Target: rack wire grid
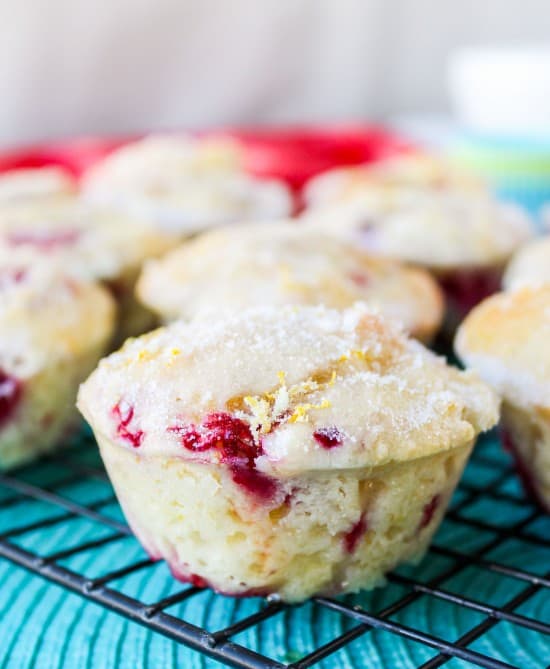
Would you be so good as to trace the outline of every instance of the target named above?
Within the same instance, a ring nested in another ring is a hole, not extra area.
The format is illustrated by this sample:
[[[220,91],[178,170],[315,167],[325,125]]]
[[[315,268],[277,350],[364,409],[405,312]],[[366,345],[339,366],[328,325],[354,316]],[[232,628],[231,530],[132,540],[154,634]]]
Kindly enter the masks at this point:
[[[66,451],[0,477],[0,557],[8,560],[199,653],[231,666],[258,669],[328,667],[424,668],[481,666],[490,669],[541,669],[550,661],[550,571],[550,520],[525,498],[509,457],[502,450],[495,433],[480,439],[441,527],[421,564],[399,568],[387,577],[388,584],[371,592],[334,598],[318,597],[300,606],[288,606],[258,598],[235,600],[174,581],[165,564],[150,560],[133,537],[120,510],[90,434],[85,431]]]

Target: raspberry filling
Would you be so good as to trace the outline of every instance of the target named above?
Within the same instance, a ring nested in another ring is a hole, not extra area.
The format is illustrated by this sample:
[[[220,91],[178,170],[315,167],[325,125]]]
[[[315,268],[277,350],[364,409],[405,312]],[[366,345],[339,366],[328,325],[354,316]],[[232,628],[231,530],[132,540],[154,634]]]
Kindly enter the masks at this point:
[[[116,430],[119,437],[130,444],[132,447],[136,448],[141,445],[144,435],[143,430],[136,430],[131,427],[134,417],[134,407],[120,400],[112,409],[112,413],[117,421],[117,426]]]
[[[501,434],[501,438],[504,449],[510,453],[514,459],[516,470],[526,493],[544,509],[550,512],[550,510],[547,506],[537,490],[535,479],[526,462],[522,457],[518,448],[512,436],[508,430],[502,429]]]
[[[501,273],[493,269],[465,269],[465,270],[450,272],[437,277],[439,283],[450,303],[460,316],[464,316],[475,306],[484,299],[500,289]]]
[[[208,581],[200,576],[191,572],[187,578],[189,583],[198,588],[205,588],[209,587]]]
[[[6,289],[15,284],[17,284],[23,281],[27,273],[26,269],[20,268],[2,268],[0,271],[0,290]]]
[[[369,281],[368,276],[364,272],[358,271],[353,271],[348,274],[351,281],[360,288],[364,288],[368,285]]]
[[[440,495],[436,493],[432,498],[424,507],[421,520],[419,526],[419,530],[423,529],[429,525],[432,520],[435,513],[440,503],[441,499]]]
[[[269,589],[265,588],[247,588],[238,592],[224,591],[216,587],[209,581],[205,578],[188,570],[187,566],[183,567],[175,565],[169,561],[169,567],[171,572],[174,577],[181,582],[190,584],[198,588],[209,588],[220,594],[235,597],[267,597],[270,593]]]
[[[248,424],[242,420],[223,412],[217,412],[208,415],[200,425],[190,424],[183,424],[169,427],[168,431],[177,435],[182,446],[191,452],[203,452],[216,450],[221,455],[221,462],[227,465],[231,473],[233,481],[252,495],[264,501],[272,499],[277,491],[277,486],[274,480],[256,469],[255,460],[262,452],[261,445],[257,444]]]
[[[55,249],[56,247],[69,245],[75,243],[78,239],[80,235],[79,231],[72,229],[52,231],[54,230],[17,232],[9,233],[6,237],[8,243],[13,246],[29,245],[34,246],[43,251],[49,251]]]
[[[19,380],[0,369],[0,428],[4,427],[6,423],[10,420],[20,400],[22,392],[22,385]]]
[[[329,426],[314,431],[313,436],[317,443],[321,445],[325,449],[329,450],[342,445],[344,440],[341,432],[334,426]]]
[[[348,554],[354,553],[368,528],[365,513],[362,513],[359,519],[343,536],[343,544],[345,549]]]

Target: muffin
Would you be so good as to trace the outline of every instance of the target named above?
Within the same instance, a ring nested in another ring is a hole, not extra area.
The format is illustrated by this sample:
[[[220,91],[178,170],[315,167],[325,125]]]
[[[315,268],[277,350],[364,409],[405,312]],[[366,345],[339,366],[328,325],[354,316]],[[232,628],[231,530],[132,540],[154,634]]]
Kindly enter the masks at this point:
[[[306,223],[317,229],[324,229],[338,235],[343,235],[370,252],[418,265],[430,271],[438,280],[446,295],[451,329],[476,303],[499,289],[503,268],[517,247],[532,235],[530,221],[517,206],[497,202],[480,188],[457,186],[453,183],[445,187],[371,178],[353,180],[350,174],[348,188],[335,189],[328,174],[310,186],[308,198],[310,205],[303,218]]]
[[[130,525],[151,556],[167,560],[176,578],[232,595],[271,595],[293,603],[315,594],[352,591],[381,584],[385,573],[401,562],[420,559],[442,517],[478,433],[496,423],[498,406],[495,394],[474,375],[451,367],[383,318],[359,305],[344,311],[295,306],[251,308],[224,318],[180,321],[132,341],[105,359],[80,389],[78,406],[96,434],[104,462]]]
[[[518,252],[515,254],[507,267],[503,279],[503,285],[505,289],[515,288],[527,284],[531,284],[550,283],[550,237],[542,237],[534,240],[520,248]]]
[[[0,468],[4,469],[22,464],[56,447],[71,428],[79,423],[75,403],[78,386],[97,364],[112,334],[114,323],[114,303],[108,292],[100,286],[66,277],[45,263],[25,264],[15,258],[0,263]]]
[[[23,202],[34,202],[69,194],[74,192],[76,188],[75,181],[67,171],[57,166],[41,167],[9,170],[0,174],[0,206],[15,204]]]
[[[111,290],[119,306],[117,341],[123,340],[126,336],[139,334],[155,324],[154,315],[135,300],[134,287],[143,262],[146,258],[161,254],[174,244],[174,238],[170,234],[160,232],[142,220],[128,217],[108,209],[88,205],[73,197],[65,197],[49,203],[23,204],[0,209],[0,264],[15,252],[26,255],[28,262],[46,260],[60,265],[67,274],[87,280],[100,280]]]
[[[397,157],[392,157],[366,165],[336,168],[323,173],[309,181],[303,196],[308,207],[318,207],[346,200],[362,192],[366,188],[386,187],[397,188],[423,188],[433,190],[443,190],[458,188],[475,193],[487,192],[487,185],[479,176],[442,157],[423,153],[416,153]]]
[[[137,286],[137,293],[142,302],[166,321],[182,318],[186,319],[261,305],[323,305],[335,308],[345,308],[357,301],[363,301],[383,314],[401,322],[407,331],[423,341],[430,341],[442,322],[443,299],[435,281],[424,270],[404,267],[392,261],[371,256],[346,241],[311,232],[294,223],[278,221],[273,223],[242,224],[212,231],[187,242],[160,259],[148,262]]]
[[[94,202],[120,209],[133,215],[142,216],[154,221],[161,228],[185,236],[209,227],[236,221],[285,217],[292,212],[293,204],[289,190],[282,182],[274,180],[259,180],[247,174],[244,168],[242,152],[236,142],[226,139],[200,139],[187,136],[151,136],[125,146],[109,155],[85,174],[82,181],[82,190],[85,197]]]
[[[455,347],[458,354],[467,365],[476,369],[480,374],[503,397],[502,421],[504,442],[516,458],[519,472],[527,489],[532,492],[546,510],[550,512],[550,284],[526,286],[510,292],[497,294],[480,304],[468,317],[458,331]]]

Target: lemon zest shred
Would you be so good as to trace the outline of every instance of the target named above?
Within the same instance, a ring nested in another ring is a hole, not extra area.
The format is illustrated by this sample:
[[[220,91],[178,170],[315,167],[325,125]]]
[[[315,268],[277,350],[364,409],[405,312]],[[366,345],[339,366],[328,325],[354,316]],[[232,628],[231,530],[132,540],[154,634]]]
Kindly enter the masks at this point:
[[[244,404],[250,409],[255,420],[255,423],[260,433],[264,434],[270,431],[272,425],[271,410],[270,403],[264,399],[252,396],[245,396],[243,399]]]
[[[307,422],[309,419],[308,411],[315,410],[330,408],[331,404],[329,400],[324,399],[318,404],[306,403],[297,405],[293,413],[289,418],[289,422],[293,423],[300,422]]]

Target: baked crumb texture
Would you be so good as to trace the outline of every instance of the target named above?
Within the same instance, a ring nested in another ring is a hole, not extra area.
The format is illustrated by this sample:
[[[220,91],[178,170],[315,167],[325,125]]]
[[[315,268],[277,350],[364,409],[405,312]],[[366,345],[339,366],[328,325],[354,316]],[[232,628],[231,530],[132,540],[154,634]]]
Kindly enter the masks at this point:
[[[34,202],[29,200],[0,207],[0,267],[16,255],[25,264],[44,263],[57,266],[62,273],[79,279],[102,282],[116,300],[118,307],[118,318],[115,340],[120,344],[127,336],[140,334],[156,324],[154,315],[134,298],[135,283],[145,259],[161,255],[174,245],[174,237],[168,233],[158,231],[145,219],[127,216],[108,208],[87,204],[74,195],[64,195],[47,201]]]
[[[111,297],[102,287],[58,274],[54,269],[41,264],[23,265],[18,259],[0,264],[0,468],[4,469],[18,465],[58,446],[72,429],[78,425],[78,414],[74,406],[78,386],[96,365],[111,338],[114,326],[115,308]]]
[[[436,283],[426,271],[403,266],[393,261],[369,255],[349,242],[318,232],[314,233],[293,222],[278,221],[270,223],[241,224],[208,232],[183,244],[162,258],[148,263],[138,283],[137,292],[143,303],[167,321],[179,318],[189,319],[262,305],[323,305],[334,308],[350,307],[357,301],[363,301],[385,316],[401,322],[407,331],[423,341],[429,341],[439,329],[443,315],[443,297]]]
[[[258,179],[251,176],[245,170],[243,153],[238,143],[229,139],[182,136],[156,135],[131,143],[112,153],[86,173],[82,180],[83,197],[90,201],[153,221],[159,229],[170,231],[183,237],[217,225],[239,221],[278,218],[290,215],[293,209],[293,200],[289,190],[283,182],[272,179]]]
[[[445,293],[448,308],[447,329],[450,333],[473,306],[498,289],[505,264],[520,245],[533,236],[532,224],[524,212],[516,206],[496,201],[481,181],[438,159],[423,157],[409,157],[387,161],[370,167],[338,169],[313,179],[306,191],[307,207],[302,219],[306,225],[345,237],[372,253],[411,263],[431,271]]]
[[[364,306],[360,305],[342,312],[320,307],[277,307],[248,309],[219,320],[198,319],[189,324],[178,322],[132,341],[104,360],[80,389],[78,406],[96,434],[103,458],[129,522],[151,556],[166,558],[177,578],[233,595],[271,594],[287,601],[300,601],[316,593],[351,591],[381,583],[386,572],[402,561],[419,559],[442,517],[478,432],[489,428],[497,421],[498,403],[494,393],[472,373],[454,369]]]
[[[550,284],[523,286],[512,291],[495,295],[476,307],[458,331],[455,347],[459,355],[468,366],[474,368],[503,398],[503,427],[505,444],[513,453],[518,463],[518,470],[528,490],[533,493],[546,509],[550,508]]]

